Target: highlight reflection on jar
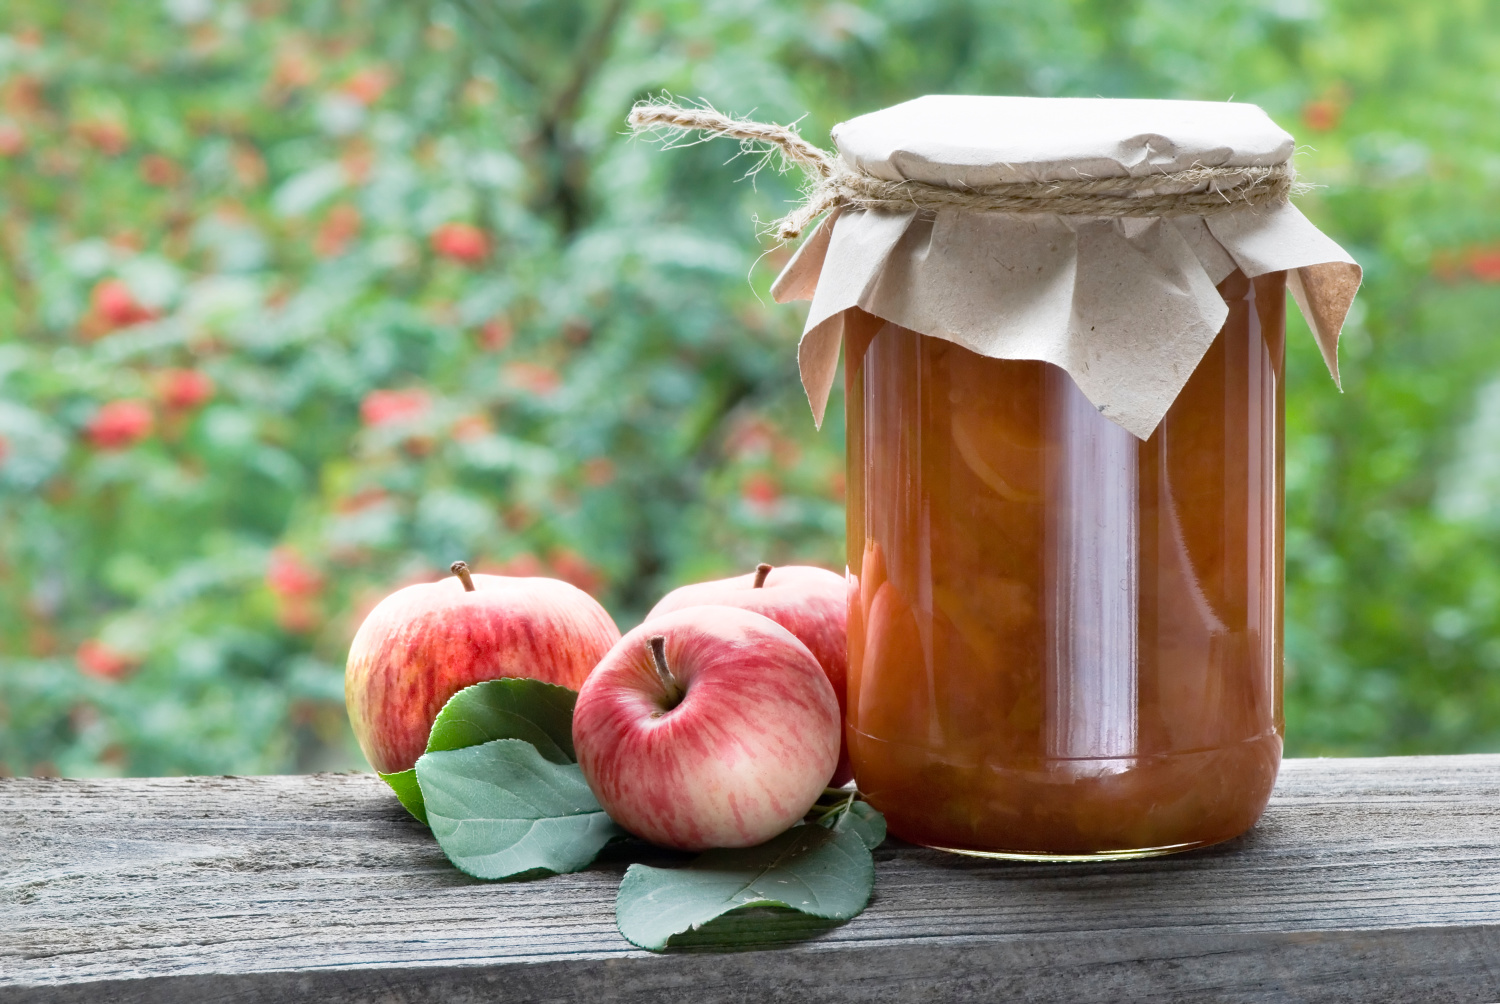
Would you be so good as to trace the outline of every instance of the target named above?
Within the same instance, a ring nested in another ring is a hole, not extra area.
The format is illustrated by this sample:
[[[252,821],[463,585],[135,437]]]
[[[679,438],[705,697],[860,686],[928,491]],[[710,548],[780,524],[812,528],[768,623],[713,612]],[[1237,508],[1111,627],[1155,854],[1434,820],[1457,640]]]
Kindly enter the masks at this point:
[[[1281,755],[1283,370],[1285,273],[1247,279],[1238,271],[1219,285],[1230,317],[1155,433],[1144,443],[1100,415],[1063,370],[1042,362],[993,360],[853,310],[846,324],[849,489],[850,647],[848,732],[857,781],[899,837],[948,849],[1029,856],[1132,856],[1204,845],[1233,837],[1252,826],[1268,800]]]

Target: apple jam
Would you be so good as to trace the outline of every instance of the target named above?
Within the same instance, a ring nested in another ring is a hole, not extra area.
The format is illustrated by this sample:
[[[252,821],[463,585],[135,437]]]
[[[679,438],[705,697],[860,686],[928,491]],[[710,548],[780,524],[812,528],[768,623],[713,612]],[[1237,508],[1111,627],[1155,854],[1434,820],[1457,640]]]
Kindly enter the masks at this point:
[[[1268,800],[1281,756],[1283,383],[1285,272],[1247,279],[1238,271],[1218,286],[1231,312],[1220,333],[1154,434],[1144,443],[1102,416],[1063,370],[1044,362],[995,360],[854,310],[846,318],[850,600],[847,738],[858,785],[905,840],[952,850],[1029,857],[1127,857],[1201,846],[1234,837],[1253,825]]]

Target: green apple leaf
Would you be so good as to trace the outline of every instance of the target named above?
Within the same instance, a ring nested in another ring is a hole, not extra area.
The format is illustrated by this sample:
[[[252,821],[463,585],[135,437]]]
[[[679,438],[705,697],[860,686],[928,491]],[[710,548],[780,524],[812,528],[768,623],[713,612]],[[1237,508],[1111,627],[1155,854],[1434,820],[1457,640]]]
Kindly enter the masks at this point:
[[[804,822],[835,829],[848,829],[858,834],[869,850],[874,851],[886,838],[886,825],[883,815],[865,800],[855,788],[826,788],[805,817]]]
[[[787,907],[745,907],[730,911],[697,927],[671,936],[668,946],[673,949],[692,949],[739,950],[779,946],[815,937],[842,925],[844,921],[819,918]]]
[[[578,693],[565,687],[525,678],[503,678],[470,685],[452,696],[436,716],[426,746],[426,752],[458,750],[500,739],[518,739],[531,743],[546,760],[560,764],[576,762],[570,726]],[[414,769],[380,776],[392,787],[404,807],[421,822],[428,823],[422,792]]]
[[[758,847],[707,851],[682,868],[668,869],[635,864],[629,867],[617,895],[617,924],[621,934],[635,946],[658,952],[673,944],[712,944],[718,947],[738,947],[816,933],[832,925],[798,920],[787,913],[788,909],[823,921],[842,922],[857,916],[867,904],[874,884],[874,864],[860,823],[838,824],[854,815],[846,810],[827,825],[798,825]]]
[[[520,739],[532,744],[544,758],[554,763],[564,764],[576,761],[572,739],[572,719],[577,692],[564,687],[535,680],[518,678],[502,678],[475,684],[461,690],[446,702],[433,723],[426,748],[427,752],[457,750],[499,739]]]
[[[573,872],[588,866],[607,842],[624,834],[602,810],[575,763],[557,763],[544,757],[531,743],[516,739],[498,739],[462,749],[424,753],[415,768],[424,799],[429,824],[440,845],[454,865],[474,877],[486,879],[510,878],[534,872]]]
[[[415,767],[400,772],[386,773],[377,773],[394,791],[402,805],[416,818],[424,824],[428,823],[422,794],[417,780]]]
[[[886,823],[883,815],[867,802],[857,799],[850,802],[842,812],[834,813],[820,820],[821,825],[842,831],[846,830],[855,833],[871,852],[884,842],[886,835]]]

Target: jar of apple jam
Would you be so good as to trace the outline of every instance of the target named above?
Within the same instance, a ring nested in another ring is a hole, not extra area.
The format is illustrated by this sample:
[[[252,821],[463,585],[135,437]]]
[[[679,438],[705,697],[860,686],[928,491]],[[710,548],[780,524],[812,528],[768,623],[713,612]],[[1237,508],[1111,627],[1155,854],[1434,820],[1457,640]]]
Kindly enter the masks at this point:
[[[929,95],[835,126],[836,156],[788,141],[788,156],[817,162],[808,202],[780,226],[785,236],[824,214],[772,287],[777,300],[812,300],[797,358],[814,416],[820,420],[844,352],[848,450],[849,655],[846,736],[856,781],[899,838],[957,852],[1055,860],[1138,857],[1204,846],[1244,833],[1266,806],[1281,759],[1283,368],[1286,294],[1295,298],[1335,379],[1337,337],[1362,276],[1358,264],[1292,206],[1294,139],[1253,104]]]
[[[1238,270],[1218,285],[1230,316],[1155,431],[1143,442],[1100,414],[1065,371],[1044,361],[993,359],[861,312],[845,319],[850,597],[847,737],[859,785],[904,839],[946,849],[1024,857],[1131,857],[1191,848],[1232,838],[1252,826],[1268,801],[1281,755],[1283,408],[1285,272],[1248,279]]]

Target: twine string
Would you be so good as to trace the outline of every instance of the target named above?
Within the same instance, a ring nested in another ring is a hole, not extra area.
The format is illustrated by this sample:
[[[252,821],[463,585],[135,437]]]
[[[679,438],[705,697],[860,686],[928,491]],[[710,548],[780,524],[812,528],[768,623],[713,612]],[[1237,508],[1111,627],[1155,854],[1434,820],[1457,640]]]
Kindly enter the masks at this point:
[[[807,176],[802,203],[772,225],[769,232],[783,241],[799,237],[815,219],[840,206],[901,211],[948,209],[1120,217],[1206,216],[1232,210],[1285,201],[1309,187],[1298,183],[1290,161],[1270,166],[1195,167],[1139,177],[1084,178],[1049,181],[1003,183],[984,187],[948,187],[917,181],[887,181],[850,167],[843,159],[808,142],[794,128],[730,117],[707,106],[683,106],[669,100],[637,102],[626,119],[634,134],[654,135],[670,140],[697,133],[705,140],[723,137],[738,139],[744,151],[769,156],[779,152],[785,164],[798,166]]]

